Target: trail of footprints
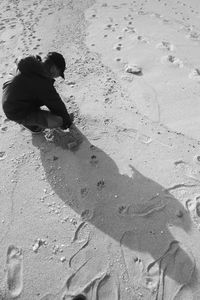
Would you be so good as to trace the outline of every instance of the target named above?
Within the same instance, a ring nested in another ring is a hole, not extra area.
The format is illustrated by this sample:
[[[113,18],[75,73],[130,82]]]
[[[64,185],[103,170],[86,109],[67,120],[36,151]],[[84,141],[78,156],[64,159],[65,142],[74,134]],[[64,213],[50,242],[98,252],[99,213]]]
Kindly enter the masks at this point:
[[[14,246],[9,246],[7,253],[6,266],[6,291],[3,292],[9,295],[10,299],[18,297],[21,293],[23,288],[23,259],[22,250]],[[135,274],[129,266],[129,259],[130,255],[127,251],[127,247],[123,247],[123,243],[127,244],[135,242],[135,237],[132,238],[132,233],[126,231],[122,238],[121,243],[122,254],[124,258],[127,265],[128,271],[131,278],[135,278],[136,275],[141,274],[140,279],[141,279],[143,268],[141,259],[137,257],[134,258],[134,266]],[[77,300],[83,299],[87,300],[87,296],[85,292],[97,284],[97,288],[101,285],[98,283],[108,279],[109,275],[106,271],[95,278],[90,282],[81,290],[75,291],[72,295],[71,293],[70,299]],[[157,198],[158,200],[152,202],[152,205],[148,205],[143,207],[141,206],[134,208],[134,214],[132,211],[131,214],[141,216],[149,215],[152,211],[156,211],[164,208],[163,203]],[[95,153],[95,146],[91,145],[90,149],[93,153],[91,155],[91,161],[90,161],[92,168],[98,164],[98,159]],[[181,277],[180,283],[183,284],[189,280],[193,272],[194,264],[192,266],[190,262],[188,272],[188,276],[186,280],[185,277]],[[178,244],[173,241],[166,253],[160,259],[161,263],[163,258],[167,257],[167,255],[174,255],[172,249],[173,245],[178,246]],[[147,282],[149,288],[154,289],[158,281],[163,280],[162,278],[153,278],[151,282]],[[85,222],[79,224],[75,233],[73,241],[76,241],[77,235],[80,230],[84,226]],[[49,294],[41,298],[41,300],[45,300],[56,299],[54,295]],[[70,287],[70,283],[73,278],[78,270],[70,276],[66,283],[67,286]],[[97,184],[97,188],[104,188],[104,181],[100,180]],[[127,213],[126,207],[119,206],[119,214],[124,213],[125,209]],[[200,202],[196,206],[196,210],[199,217],[200,217]],[[83,188],[81,193],[84,198],[87,194],[88,190]],[[69,292],[65,292],[62,299],[68,299],[70,294]],[[150,270],[154,267],[154,263],[148,266],[147,270],[150,274]],[[199,157],[198,155],[194,158],[199,164]],[[88,244],[89,240],[88,239],[81,249]],[[179,165],[183,162],[179,161],[180,162],[175,165]],[[95,164],[92,163],[93,159],[95,159]],[[173,254],[167,254],[171,251]],[[131,265],[133,262],[131,259]],[[189,202],[188,205],[188,210],[189,208]],[[116,294],[115,289],[114,292]]]
[[[165,299],[167,288],[168,283],[166,273],[167,275],[167,269],[173,265],[173,267],[177,275],[177,282],[170,282],[170,296],[174,299],[183,286],[188,284],[190,281],[195,268],[195,261],[192,255],[188,249],[184,249],[183,245],[179,245],[179,242],[175,240],[171,241],[168,248],[160,257],[153,261],[148,263],[143,262],[145,261],[143,254],[143,259],[140,258],[140,249],[142,242],[143,237],[141,237],[134,232],[130,231],[126,231],[122,237],[120,242],[122,254],[129,276],[134,284],[139,289],[141,289],[141,286],[147,287],[146,292],[150,291],[152,297],[152,293],[156,295],[156,299]],[[137,249],[137,251],[130,252],[130,249]],[[187,256],[184,254],[187,253]]]
[[[4,51],[5,55],[4,60],[7,63],[2,64],[2,69],[0,69],[1,77],[5,77],[7,68],[9,66],[9,62],[13,63],[16,57],[24,55],[32,54],[36,53],[42,55],[43,53],[41,46],[41,37],[37,33],[37,28],[38,24],[43,17],[55,13],[55,5],[54,1],[46,1],[42,3],[37,0],[32,0],[22,4],[20,0],[13,0],[8,2],[10,3],[5,6],[5,1],[1,3],[0,22],[0,49],[7,50]],[[56,5],[56,9],[58,10],[62,9],[62,1],[58,1]],[[13,48],[16,50],[13,52]]]
[[[160,20],[167,24],[170,22],[167,18],[157,13],[151,13],[151,6],[149,0],[144,1],[133,1],[129,4],[130,3],[123,3],[123,2],[118,5],[111,5],[106,2],[102,4],[102,8],[106,10],[111,7],[117,10],[124,7],[129,7],[130,13],[123,17],[122,20],[119,20],[119,16],[116,20],[111,16],[109,16],[110,23],[109,21],[103,30],[107,32],[103,34],[103,39],[114,38],[113,33],[119,33],[116,37],[118,41],[113,48],[116,54],[125,48],[127,48],[123,46],[126,45],[127,37],[133,39],[133,35],[136,41],[140,43],[150,43],[147,39],[139,34],[138,30],[134,26],[134,14],[143,15],[147,15],[150,17],[154,17]],[[191,25],[191,21],[194,19],[192,18],[200,13],[197,10],[187,3],[180,1],[176,1],[172,7],[170,5],[170,13],[174,16],[173,23],[187,31],[185,38],[189,38],[198,42],[200,42],[200,34],[199,30],[195,25]],[[171,53],[170,54],[162,56],[160,60],[162,64],[166,64],[180,68],[184,68],[184,62],[176,56],[172,54],[176,47],[168,41],[163,40],[154,47],[158,48],[156,49],[165,50]],[[142,70],[140,66],[135,66],[130,65],[125,67],[125,72],[131,73],[135,75],[142,75]],[[189,78],[193,80],[200,81],[200,69],[194,66],[194,67],[188,75]],[[122,56],[118,56],[113,59],[117,62],[124,64],[123,60],[123,53]],[[95,18],[99,17],[97,12],[91,13],[90,20],[95,21]],[[162,9],[163,6],[168,6],[167,2],[158,0],[158,3]],[[137,68],[141,71],[139,72],[132,72],[128,70]],[[122,30],[120,24],[125,22],[123,21],[127,22]],[[183,17],[184,14],[188,15],[187,18]],[[94,47],[96,43],[92,43],[91,46]]]
[[[23,255],[22,250],[17,247],[11,244],[8,248],[7,252],[6,261],[6,267],[5,284],[2,286],[0,286],[0,295],[1,299],[15,299],[19,297],[22,292],[23,288]],[[85,295],[84,290],[88,290],[89,286],[90,288],[90,283],[84,287],[82,292],[81,293],[77,292],[77,294],[71,295],[69,294],[70,295],[70,299],[75,300],[87,300],[86,293]],[[54,300],[58,298],[54,295],[48,294],[41,298],[41,300]],[[104,280],[105,275],[104,277],[100,277],[94,278],[94,283],[100,280],[100,281]],[[65,293],[64,294],[61,299],[69,299],[68,294]],[[67,283],[70,280],[68,279]],[[92,284],[91,288],[94,285]]]

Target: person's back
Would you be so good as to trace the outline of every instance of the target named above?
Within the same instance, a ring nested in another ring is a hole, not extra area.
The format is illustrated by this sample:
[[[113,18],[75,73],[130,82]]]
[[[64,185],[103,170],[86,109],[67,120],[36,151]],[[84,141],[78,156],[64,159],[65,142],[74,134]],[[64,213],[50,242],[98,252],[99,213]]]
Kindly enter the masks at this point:
[[[38,94],[41,88],[41,85],[47,85],[46,81],[49,81],[49,79],[45,78],[43,69],[39,60],[35,57],[27,57],[19,62],[17,75],[3,85],[3,94],[2,101],[3,109],[8,119],[15,121],[19,121],[20,120],[27,116],[27,114],[39,106],[40,106],[38,101],[39,99]]]

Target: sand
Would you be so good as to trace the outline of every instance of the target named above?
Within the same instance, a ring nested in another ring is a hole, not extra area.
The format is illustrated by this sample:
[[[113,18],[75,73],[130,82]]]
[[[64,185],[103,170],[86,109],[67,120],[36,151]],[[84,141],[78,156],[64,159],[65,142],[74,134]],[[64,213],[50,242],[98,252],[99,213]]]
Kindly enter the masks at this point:
[[[198,0],[184,1],[142,0],[78,1],[71,0],[45,1],[30,0],[8,1],[2,0],[0,4],[0,83],[5,82],[14,71],[14,62],[17,57],[32,54],[44,55],[49,51],[60,51],[66,58],[67,67],[65,80],[57,79],[56,87],[69,111],[74,113],[76,129],[71,133],[52,130],[36,136],[7,119],[1,109],[0,114],[0,198],[1,202],[0,217],[0,299],[41,300],[66,300],[70,299],[105,300],[185,300],[200,299],[200,135],[199,131],[200,125],[200,65],[199,56],[200,34],[200,6]],[[77,140],[77,147],[72,143]]]

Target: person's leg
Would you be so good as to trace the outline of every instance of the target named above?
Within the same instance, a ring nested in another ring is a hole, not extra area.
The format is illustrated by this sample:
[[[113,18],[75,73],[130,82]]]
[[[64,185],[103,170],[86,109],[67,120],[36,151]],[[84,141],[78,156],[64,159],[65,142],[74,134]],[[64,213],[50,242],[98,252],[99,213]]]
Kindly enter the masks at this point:
[[[42,110],[38,110],[31,113],[22,121],[19,123],[21,124],[29,129],[33,131],[41,131],[46,128],[58,128],[62,126],[63,122],[63,121],[62,117],[55,115],[48,111]]]
[[[47,126],[46,128],[50,128],[51,129],[56,128],[60,128],[63,124],[63,118],[60,116],[55,115],[50,112],[46,111],[43,111],[44,115],[44,118],[46,118]]]

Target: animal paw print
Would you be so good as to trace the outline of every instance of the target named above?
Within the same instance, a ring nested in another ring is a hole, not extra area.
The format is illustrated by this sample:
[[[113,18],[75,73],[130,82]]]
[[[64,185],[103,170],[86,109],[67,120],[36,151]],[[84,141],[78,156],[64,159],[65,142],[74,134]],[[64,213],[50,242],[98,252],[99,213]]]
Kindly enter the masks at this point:
[[[157,44],[156,47],[156,48],[165,50],[169,51],[173,51],[174,49],[174,45],[173,45],[170,43],[166,41],[162,41],[162,42]]]
[[[97,165],[98,164],[98,160],[96,156],[97,155],[92,155],[90,160],[90,164],[93,165]]]
[[[90,150],[92,150],[92,151],[96,149],[97,148],[93,145],[90,145]]]
[[[97,188],[98,190],[102,190],[105,186],[105,183],[103,179],[101,179],[101,180],[97,182]]]
[[[80,191],[81,195],[83,198],[87,196],[88,195],[89,189],[86,187],[80,189],[82,190]]]
[[[182,68],[183,67],[183,63],[180,59],[175,57],[176,56],[170,55],[166,55],[168,56],[164,56],[161,58],[161,62],[163,63],[167,63],[172,65],[176,67]]]
[[[125,214],[127,211],[127,207],[124,205],[122,205],[118,207],[118,213],[121,215]]]

